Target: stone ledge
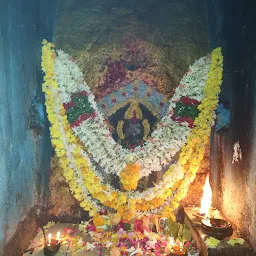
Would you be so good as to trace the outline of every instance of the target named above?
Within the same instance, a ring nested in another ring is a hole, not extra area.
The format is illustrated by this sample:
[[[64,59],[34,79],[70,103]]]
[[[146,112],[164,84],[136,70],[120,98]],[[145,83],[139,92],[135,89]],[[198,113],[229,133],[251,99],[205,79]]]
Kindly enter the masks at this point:
[[[251,256],[255,255],[252,248],[246,243],[243,244],[245,245],[238,245],[232,246],[227,243],[228,238],[222,239],[220,245],[216,248],[212,249],[207,246],[205,241],[209,237],[201,228],[200,224],[201,218],[197,216],[194,215],[199,212],[199,208],[195,207],[188,207],[186,208],[185,209],[185,223],[189,226],[191,233],[192,236],[196,243],[197,247],[198,247],[200,252],[200,256]],[[236,230],[234,230],[232,237],[233,238],[237,238],[236,234]],[[220,213],[216,211],[217,216],[215,217],[222,217]]]

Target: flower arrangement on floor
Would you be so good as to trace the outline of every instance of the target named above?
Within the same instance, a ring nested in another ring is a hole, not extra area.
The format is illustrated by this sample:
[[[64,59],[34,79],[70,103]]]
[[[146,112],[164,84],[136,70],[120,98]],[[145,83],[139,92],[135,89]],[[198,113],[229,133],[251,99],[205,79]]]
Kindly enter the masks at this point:
[[[89,232],[93,239],[95,245],[100,244],[109,251],[111,256],[120,255],[168,255],[170,248],[168,245],[168,238],[161,234],[157,232],[155,224],[154,225],[151,219],[151,224],[149,224],[150,220],[145,217],[142,219],[135,219],[132,223],[121,221],[118,222],[114,225],[110,225],[110,219],[104,216],[103,218],[106,224],[104,228],[101,226],[97,226],[97,222],[95,222],[95,218],[87,223],[84,228],[85,232]]]
[[[199,250],[195,242],[192,238],[188,227],[184,224],[171,221],[165,218],[160,218],[154,215],[148,215],[138,216],[131,222],[123,222],[119,214],[109,214],[105,211],[96,214],[93,218],[86,222],[82,222],[79,224],[68,224],[49,222],[44,226],[37,229],[38,234],[29,247],[24,253],[37,254],[45,244],[46,238],[50,233],[57,232],[56,237],[61,245],[60,252],[64,254],[68,252],[74,255],[85,255],[89,251],[99,256],[108,255],[112,256],[121,255],[136,255],[161,256],[170,255],[170,252],[178,255],[199,256]],[[205,241],[208,248],[213,249],[225,246],[231,246],[235,247],[245,243],[244,239],[231,237],[229,239],[219,240],[213,237],[208,237]]]
[[[177,230],[178,235],[174,236],[170,236],[168,230],[164,230],[164,228],[161,224],[161,220],[153,215],[148,215],[136,218],[133,222],[125,222],[121,220],[121,216],[117,214],[106,215],[106,211],[95,215],[92,219],[87,222],[83,222],[79,224],[67,226],[63,230],[59,230],[61,235],[60,240],[61,244],[66,246],[73,255],[84,253],[89,251],[93,251],[99,255],[108,255],[113,256],[120,255],[156,255],[160,256],[169,255],[175,246],[184,248],[189,243],[191,243],[191,237],[190,233],[183,223],[182,229],[186,230],[186,234]],[[44,232],[48,233],[48,229],[55,224],[51,223],[43,228]],[[43,243],[43,233],[41,227],[38,230],[42,237],[42,245]],[[189,250],[191,251],[192,246],[190,246]]]
[[[96,105],[93,96],[83,80],[80,70],[71,59],[61,51],[55,52],[54,45],[44,40],[42,51],[42,69],[45,74],[43,87],[46,97],[46,108],[51,126],[52,143],[60,160],[60,164],[64,170],[64,176],[80,205],[93,216],[101,210],[101,205],[110,208],[119,213],[123,221],[129,221],[139,212],[143,213],[152,212],[168,217],[173,217],[173,212],[177,207],[181,199],[186,195],[188,186],[194,179],[204,154],[205,145],[209,138],[213,118],[213,114],[218,102],[218,96],[222,80],[222,57],[220,47],[212,52],[211,57],[201,58],[183,79],[181,84],[170,101],[170,113],[162,119],[157,130],[163,143],[162,135],[172,134],[166,138],[177,142],[180,146],[167,144],[171,148],[167,151],[174,151],[177,146],[181,151],[178,162],[171,165],[160,182],[153,187],[142,192],[134,191],[138,175],[127,175],[127,167],[131,164],[135,164],[136,173],[140,172],[139,177],[148,176],[143,174],[143,157],[139,161],[137,157],[142,155],[122,149],[118,152],[119,145],[109,138],[110,133],[106,128],[104,119]],[[113,188],[108,184],[104,184],[102,175],[97,172],[91,158],[95,159],[107,174],[113,168],[115,174],[118,174],[127,186],[127,192],[120,191]],[[75,105],[81,109],[78,116],[80,126],[72,127],[68,119],[69,110]],[[94,142],[102,155],[108,152],[104,163],[95,155]],[[161,147],[162,143],[149,143],[153,148],[150,152],[151,158],[159,157],[153,149]],[[72,102],[72,95],[84,96],[83,100]],[[95,139],[90,140],[90,145],[86,145],[85,135]],[[106,144],[103,139],[102,144],[96,143],[97,138],[106,138]],[[121,154],[122,159],[121,168],[116,160]],[[77,136],[78,127],[83,131],[83,135]],[[108,159],[112,159],[111,165],[107,168]],[[104,152],[100,151],[100,147],[106,147]],[[85,122],[91,124],[83,126]],[[193,73],[196,69],[198,73]]]

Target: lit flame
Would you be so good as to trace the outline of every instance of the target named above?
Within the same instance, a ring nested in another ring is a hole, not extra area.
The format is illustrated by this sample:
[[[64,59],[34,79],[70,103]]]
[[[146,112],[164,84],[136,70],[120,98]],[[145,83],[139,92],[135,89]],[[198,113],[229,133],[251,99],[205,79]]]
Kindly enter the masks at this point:
[[[50,232],[48,235],[48,244],[50,247],[51,243],[52,235]]]
[[[209,210],[211,206],[212,198],[212,192],[209,181],[209,175],[207,175],[204,187],[203,188],[203,196],[201,200],[201,205],[200,214],[204,214],[206,216],[204,217],[209,217]]]
[[[58,231],[56,237],[56,238],[59,244],[60,240],[60,231]]]

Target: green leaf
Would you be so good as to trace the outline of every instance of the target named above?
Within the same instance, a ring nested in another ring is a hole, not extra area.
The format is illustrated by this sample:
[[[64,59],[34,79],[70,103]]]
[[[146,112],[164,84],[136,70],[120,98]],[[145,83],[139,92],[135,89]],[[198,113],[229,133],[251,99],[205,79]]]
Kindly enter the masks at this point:
[[[179,234],[178,233],[177,240],[178,240],[182,242],[182,236]]]
[[[237,244],[243,245],[244,243],[244,239],[240,238],[232,238],[228,240],[227,243],[232,246],[236,246],[234,245]]]
[[[205,240],[207,241],[205,241],[209,249],[210,248],[215,248],[220,244],[220,240],[214,238],[214,237],[210,237]]]
[[[185,225],[181,224],[179,226],[178,236],[181,237],[182,237],[184,226]]]
[[[168,226],[168,230],[170,234],[170,235],[176,239],[178,236],[180,228],[180,224],[176,222],[171,220],[170,218],[169,220]]]
[[[188,228],[184,227],[182,236],[182,240],[183,244],[186,242],[191,240],[192,239],[190,231]]]

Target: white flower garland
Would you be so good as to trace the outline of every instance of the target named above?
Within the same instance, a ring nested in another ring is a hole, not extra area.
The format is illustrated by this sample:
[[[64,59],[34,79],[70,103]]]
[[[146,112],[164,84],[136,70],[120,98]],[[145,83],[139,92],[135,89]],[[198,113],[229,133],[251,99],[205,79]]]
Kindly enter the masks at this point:
[[[186,123],[179,124],[171,120],[169,116],[164,116],[158,125],[157,129],[151,134],[151,141],[149,140],[142,146],[136,147],[134,152],[124,148],[119,144],[115,142],[105,124],[103,116],[98,108],[93,96],[89,88],[83,80],[83,74],[75,63],[71,61],[69,56],[62,51],[57,51],[58,55],[55,61],[55,77],[59,86],[62,103],[66,103],[70,102],[72,94],[81,91],[87,91],[89,101],[96,114],[94,119],[89,118],[81,123],[79,127],[72,128],[76,136],[78,136],[84,144],[92,157],[103,168],[104,172],[114,174],[120,177],[120,173],[130,161],[135,162],[141,166],[140,177],[146,176],[155,171],[161,171],[163,167],[168,164],[185,143],[188,135],[192,129],[188,127]],[[201,101],[203,97],[202,90],[207,80],[210,63],[210,58],[204,57],[198,60],[190,67],[190,71],[181,79],[181,86],[177,87],[175,93],[170,101],[170,113],[175,108],[176,102],[180,100],[182,96],[186,96],[196,100]]]

